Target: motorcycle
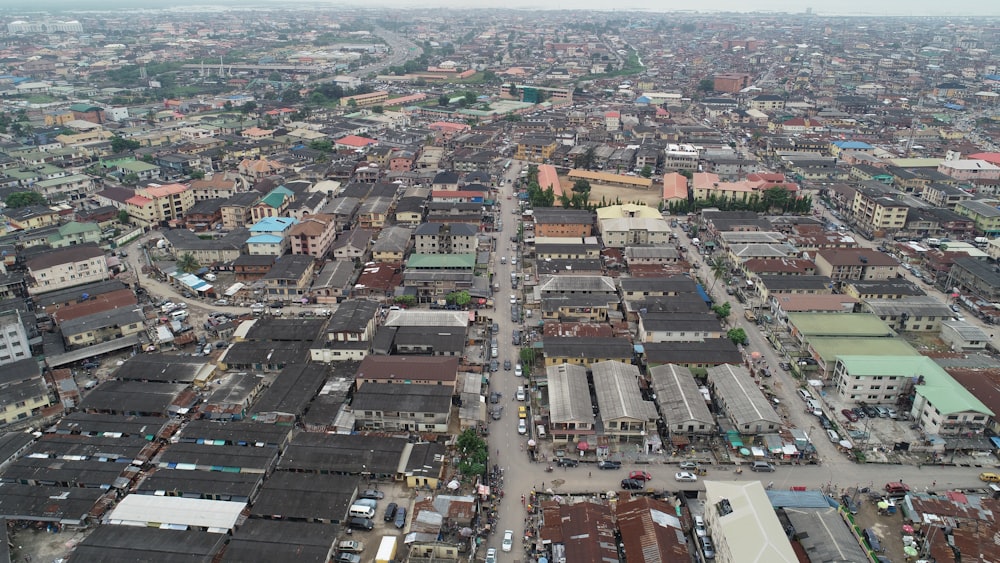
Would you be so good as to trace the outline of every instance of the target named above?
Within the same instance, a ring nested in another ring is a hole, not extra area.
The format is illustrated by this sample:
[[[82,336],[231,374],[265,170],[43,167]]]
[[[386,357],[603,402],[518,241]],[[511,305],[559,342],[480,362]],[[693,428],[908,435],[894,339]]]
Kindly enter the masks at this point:
[[[546,467],[545,471],[548,472],[553,472],[554,469],[553,466],[550,465]]]

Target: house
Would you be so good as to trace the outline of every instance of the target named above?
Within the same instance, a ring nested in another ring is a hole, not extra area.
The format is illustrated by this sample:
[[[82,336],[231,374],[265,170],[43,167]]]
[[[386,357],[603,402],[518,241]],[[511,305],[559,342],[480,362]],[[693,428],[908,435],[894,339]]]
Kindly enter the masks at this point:
[[[58,227],[56,232],[48,237],[48,244],[54,248],[60,248],[82,244],[92,243],[95,244],[99,243],[101,238],[101,229],[96,223],[84,223],[72,221]]]
[[[327,325],[325,338],[317,339],[310,350],[313,361],[328,363],[338,361],[361,361],[369,354],[376,329],[376,318],[379,312],[379,303],[358,299],[344,301],[331,317]]]
[[[264,179],[264,178],[280,174],[287,168],[279,162],[270,160],[263,158],[257,159],[243,159],[237,166],[237,171],[242,178],[252,184]]]
[[[680,446],[695,440],[704,440],[716,433],[716,422],[705,401],[698,384],[689,368],[672,364],[650,367],[649,372],[652,389],[666,428],[669,433],[673,446]]]
[[[715,560],[719,563],[737,563],[746,560],[748,553],[757,560],[772,563],[797,563],[799,559],[776,512],[761,480],[742,481],[708,480],[706,484],[706,492],[704,518],[708,532],[714,540]]]
[[[260,193],[253,191],[237,193],[229,198],[220,206],[222,224],[224,229],[229,230],[245,227],[252,223],[252,217],[251,210],[258,201],[260,197]]]
[[[414,252],[425,254],[466,254],[476,252],[478,245],[478,229],[472,225],[461,223],[423,223],[413,232],[414,242]]]
[[[5,365],[0,375],[0,422],[0,428],[16,423],[21,423],[42,414],[44,410],[52,404],[49,391],[43,378],[38,361],[32,358],[28,357]]]
[[[264,254],[278,256],[285,254],[291,246],[288,235],[293,227],[299,222],[293,218],[285,217],[264,217],[253,224],[249,230],[251,235],[246,242],[250,254]]]
[[[338,237],[333,246],[333,254],[335,259],[342,260],[360,259],[366,256],[373,239],[373,231],[366,229],[355,228],[345,232]]]
[[[431,385],[411,385],[401,394],[396,384],[369,382],[358,389],[353,395],[351,407],[358,430],[383,431],[390,432],[411,431],[425,433],[449,433],[449,426],[453,391],[450,387]]]
[[[630,342],[625,339],[598,337],[547,337],[543,338],[543,347],[545,351],[545,365],[550,366],[565,363],[589,367],[594,363],[605,361],[616,361],[630,363],[633,357],[633,348]]]
[[[610,439],[622,442],[638,442],[645,453],[657,450],[659,442],[651,439],[658,436],[656,430],[656,421],[659,416],[653,403],[644,399],[639,387],[639,382],[642,377],[637,367],[629,363],[618,361],[603,361],[590,364],[598,406],[605,435]]]
[[[291,254],[279,257],[266,275],[261,279],[267,298],[273,301],[280,301],[301,300],[308,292],[315,265],[314,258],[308,255]]]
[[[708,339],[717,339],[725,336],[725,331],[714,314],[709,312],[695,313],[666,313],[648,312],[644,313],[640,310],[638,324],[636,330],[636,341],[641,342],[675,342],[704,341]]]
[[[54,291],[97,281],[110,279],[110,274],[103,249],[89,244],[82,244],[48,251],[28,259],[25,264],[28,274],[28,292],[33,295]]]
[[[38,229],[58,224],[60,215],[58,211],[48,207],[39,205],[34,205],[19,208],[5,209],[3,213],[6,220],[14,230],[31,230]]]
[[[782,420],[757,385],[748,370],[741,365],[723,364],[707,368],[707,377],[715,400],[735,429],[742,435],[751,435],[768,434],[778,432],[782,426]]]
[[[375,261],[399,262],[403,261],[409,249],[413,230],[409,228],[400,226],[390,226],[381,230],[378,237],[373,246],[372,251],[372,256]]]
[[[266,217],[278,217],[282,215],[295,198],[294,192],[284,186],[278,186],[270,191],[251,207],[251,217],[252,221],[256,222]]]
[[[587,443],[596,432],[586,368],[580,365],[560,364],[546,367],[549,403],[548,431],[554,444],[571,443]]]
[[[172,229],[163,231],[163,235],[168,244],[168,248],[176,255],[180,256],[190,252],[202,266],[229,262],[237,259],[245,249],[249,231],[241,228],[230,232],[221,237],[202,238],[187,229]]]
[[[196,231],[209,231],[215,229],[216,226],[221,224],[222,215],[221,212],[221,207],[224,202],[222,199],[214,199],[197,201],[192,207],[188,209],[184,219],[184,224],[186,228]]]
[[[519,160],[525,160],[536,163],[543,163],[551,158],[558,145],[555,139],[536,137],[524,137],[518,142],[515,153],[515,158]]]
[[[287,236],[291,243],[290,247],[293,254],[307,254],[318,260],[323,259],[331,249],[336,238],[336,223],[333,215],[325,214],[306,214],[302,220],[290,228]]]
[[[871,313],[878,317],[894,330],[902,332],[929,332],[936,333],[940,331],[941,322],[951,319],[956,315],[948,306],[940,302],[937,298],[930,296],[915,296],[896,299],[868,299],[862,303],[862,311]]]
[[[595,218],[591,211],[583,210],[564,209],[555,207],[535,209],[533,214],[535,237],[572,237],[577,238],[593,236]]]
[[[145,331],[145,316],[139,308],[117,308],[71,319],[67,319],[60,323],[59,328],[67,348],[76,349],[133,335],[143,335]]]
[[[448,356],[373,356],[369,355],[363,360],[357,371],[355,382],[356,390],[369,383],[383,383],[408,386],[413,385],[428,385],[448,388],[451,394],[455,394],[458,377],[459,358]]]
[[[667,245],[672,232],[668,224],[657,210],[644,205],[626,204],[601,208],[597,210],[597,220],[601,236],[605,246],[613,248],[624,248],[628,246]]]
[[[327,262],[316,276],[312,286],[311,296],[320,304],[326,304],[339,303],[349,296],[353,285],[352,281],[356,278],[353,262],[345,260],[334,260]]]
[[[241,254],[232,262],[232,266],[236,281],[245,283],[254,282],[260,279],[269,272],[278,256],[271,254],[263,254],[259,255],[247,254]]]
[[[897,260],[883,253],[873,249],[855,248],[845,249],[822,249],[816,252],[815,259],[817,273],[822,276],[827,276],[835,281],[888,279],[896,277],[899,264]]]
[[[190,187],[195,201],[221,198],[226,199],[230,198],[240,192],[241,182],[235,178],[229,178],[224,174],[214,174],[203,179],[199,179],[191,180]]]

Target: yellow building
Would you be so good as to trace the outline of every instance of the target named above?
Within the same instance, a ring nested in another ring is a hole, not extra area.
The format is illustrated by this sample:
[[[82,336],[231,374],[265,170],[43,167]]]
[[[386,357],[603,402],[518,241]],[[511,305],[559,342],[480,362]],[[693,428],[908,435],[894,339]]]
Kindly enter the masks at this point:
[[[526,160],[532,162],[544,162],[550,158],[558,146],[557,142],[553,139],[532,137],[522,139],[518,142],[515,158],[519,160]]]
[[[152,186],[136,190],[135,195],[127,200],[125,209],[135,224],[146,227],[179,218],[195,203],[194,194],[185,184],[170,184],[161,186]]]
[[[362,107],[378,105],[386,101],[389,97],[387,91],[376,91],[372,92],[350,96],[341,97],[339,104],[343,107],[351,106]]]
[[[648,189],[652,187],[653,183],[652,179],[639,176],[624,175],[604,172],[593,171],[581,169],[574,169],[569,172],[568,177],[570,181],[583,180],[595,183],[629,188]]]
[[[895,231],[902,229],[905,225],[908,212],[908,206],[882,194],[879,190],[864,188],[860,188],[857,192],[853,201],[852,211],[856,220],[863,230],[874,233],[876,232]]]
[[[0,427],[40,415],[43,409],[52,404],[46,385],[42,377],[38,362],[30,357],[4,366],[3,374],[0,378]]]

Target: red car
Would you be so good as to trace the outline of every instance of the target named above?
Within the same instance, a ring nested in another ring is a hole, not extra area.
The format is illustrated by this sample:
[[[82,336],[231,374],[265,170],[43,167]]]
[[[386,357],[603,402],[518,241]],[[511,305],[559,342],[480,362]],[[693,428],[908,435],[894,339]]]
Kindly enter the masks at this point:
[[[858,417],[849,409],[844,409],[841,411],[845,418],[851,422],[856,422],[858,421]]]
[[[652,475],[650,473],[643,471],[633,471],[629,473],[629,479],[644,481],[648,481],[652,479]]]

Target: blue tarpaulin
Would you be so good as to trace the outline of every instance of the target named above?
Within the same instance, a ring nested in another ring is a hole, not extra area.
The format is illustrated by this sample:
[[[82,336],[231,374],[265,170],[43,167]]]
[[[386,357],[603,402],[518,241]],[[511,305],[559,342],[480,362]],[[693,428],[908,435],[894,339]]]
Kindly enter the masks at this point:
[[[699,295],[707,304],[711,304],[712,301],[705,290],[701,284],[696,284],[696,288]]]

